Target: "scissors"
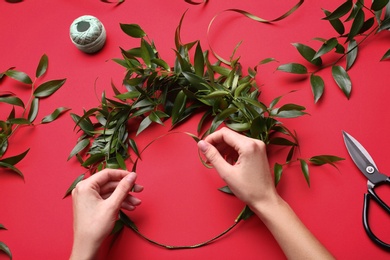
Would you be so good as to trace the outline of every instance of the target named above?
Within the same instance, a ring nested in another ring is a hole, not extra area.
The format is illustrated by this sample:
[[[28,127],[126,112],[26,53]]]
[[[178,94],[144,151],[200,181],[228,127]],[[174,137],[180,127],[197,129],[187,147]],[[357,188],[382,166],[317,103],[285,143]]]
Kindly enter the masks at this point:
[[[386,184],[390,185],[390,177],[384,174],[379,172],[377,167],[375,163],[372,158],[366,150],[357,140],[343,130],[343,135],[345,144],[350,155],[355,164],[366,177],[368,179],[367,184],[367,190],[368,192],[364,194],[363,215],[363,224],[366,232],[370,239],[380,246],[385,249],[390,250],[390,244],[384,242],[377,237],[372,231],[369,224],[368,218],[369,204],[372,199],[380,205],[386,212],[390,214],[390,207],[380,198],[378,196],[375,191],[375,187],[381,185]]]

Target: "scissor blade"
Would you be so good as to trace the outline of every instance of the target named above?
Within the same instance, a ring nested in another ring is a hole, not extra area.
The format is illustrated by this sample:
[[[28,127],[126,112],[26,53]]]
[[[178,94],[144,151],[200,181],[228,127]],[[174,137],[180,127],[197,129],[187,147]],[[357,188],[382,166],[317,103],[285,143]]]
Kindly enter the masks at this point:
[[[343,132],[344,142],[351,157],[354,162],[363,174],[370,180],[372,179],[373,175],[373,173],[378,173],[378,169],[374,161],[370,155],[364,147],[354,138],[349,134],[344,131]],[[374,167],[374,171],[371,171],[366,168],[370,166]]]

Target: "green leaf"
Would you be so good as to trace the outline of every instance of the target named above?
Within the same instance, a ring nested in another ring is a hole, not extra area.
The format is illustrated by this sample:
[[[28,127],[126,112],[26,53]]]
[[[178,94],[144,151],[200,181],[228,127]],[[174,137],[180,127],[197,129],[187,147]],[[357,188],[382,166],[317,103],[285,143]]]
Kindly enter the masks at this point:
[[[39,107],[39,99],[37,98],[33,98],[31,102],[29,111],[28,115],[28,119],[31,123],[35,120],[38,113]]]
[[[170,71],[170,67],[169,66],[164,60],[156,58],[152,58],[154,59],[149,60],[153,63],[165,69],[165,70]]]
[[[8,256],[10,260],[12,260],[12,254],[8,246],[4,243],[0,241],[0,251],[2,251]]]
[[[90,143],[89,139],[84,139],[80,141],[76,144],[76,145],[72,150],[67,160],[71,159],[72,157],[80,152],[86,148]]]
[[[314,102],[317,103],[320,98],[322,97],[324,90],[324,83],[323,79],[319,76],[317,75],[311,74],[310,79],[311,88],[313,93],[314,98]]]
[[[83,167],[87,167],[92,165],[103,160],[105,157],[103,153],[92,154],[89,158],[87,158],[82,165]]]
[[[33,82],[29,76],[25,73],[20,71],[14,70],[7,70],[5,73],[5,75],[14,79],[20,82],[27,84],[32,84]]]
[[[31,123],[28,119],[22,118],[11,118],[7,120],[10,124],[25,125],[30,125]]]
[[[373,0],[372,4],[370,9],[374,11],[379,11],[385,7],[389,2],[389,0]]]
[[[302,173],[303,173],[307,183],[310,188],[310,183],[309,170],[308,165],[305,160],[301,159],[299,159],[301,167]]]
[[[135,141],[133,139],[129,138],[129,144],[130,146],[137,156],[138,157],[140,157],[140,153]]]
[[[352,88],[352,84],[349,76],[345,69],[339,65],[334,65],[332,68],[332,75],[335,81],[340,88],[348,99],[350,98]]]
[[[345,2],[324,18],[322,19],[329,20],[338,19],[346,14],[351,10],[353,5],[353,1],[352,0],[348,0]]]
[[[151,125],[152,121],[149,116],[147,117],[145,117],[141,122],[137,131],[136,135],[138,135],[143,131],[150,125]]]
[[[230,116],[238,111],[238,109],[234,107],[229,107],[227,108],[217,115],[215,116],[212,122],[210,129],[210,133],[212,133],[219,127],[224,120]]]
[[[26,150],[26,151],[18,155],[10,157],[0,160],[0,162],[2,162],[6,164],[12,165],[16,165],[19,162],[26,156],[29,151],[29,149]]]
[[[353,39],[359,33],[363,26],[365,17],[364,12],[364,11],[360,9],[357,13],[355,18],[353,22],[349,33],[348,34],[347,41],[349,41]]]
[[[336,31],[338,33],[341,35],[343,35],[345,31],[345,29],[344,25],[339,18],[335,18],[335,19],[328,20],[332,26]],[[324,8],[323,11],[325,14],[327,16],[331,14],[332,13],[326,10]]]
[[[124,33],[134,38],[141,38],[147,35],[146,34],[143,30],[142,30],[140,26],[136,24],[120,24],[120,27]]]
[[[7,230],[3,224],[0,224],[0,229],[5,230]]]
[[[338,42],[336,38],[330,38],[330,39],[324,42],[323,44],[314,56],[313,59],[319,58],[320,57],[329,52],[337,46]]]
[[[92,123],[85,118],[81,118],[81,117],[75,114],[72,113],[70,114],[73,120],[76,124],[75,129],[78,125],[84,132],[85,133],[89,135],[93,135],[92,132],[94,131],[94,127]]]
[[[23,178],[24,180],[24,176],[20,170],[13,165],[6,163],[0,161],[0,168],[5,168],[13,171]]]
[[[82,174],[75,179],[67,190],[63,198],[64,198],[70,195],[71,193],[78,183],[84,179],[85,174]]]
[[[290,73],[297,74],[307,74],[307,69],[304,65],[297,63],[287,63],[289,64],[284,64],[279,66],[277,69],[278,70]]]
[[[185,110],[186,106],[187,97],[183,90],[181,90],[177,95],[173,106],[171,118],[172,118],[172,124],[175,125],[176,123],[180,121],[181,116]]]
[[[346,69],[347,71],[352,67],[356,60],[358,52],[358,47],[357,42],[353,39],[349,42],[348,46],[347,53],[346,61],[347,59]]]
[[[194,64],[195,74],[200,77],[202,77],[204,73],[204,69],[205,65],[203,53],[200,43],[199,41],[196,47],[194,59]]]
[[[310,162],[316,165],[320,165],[329,164],[335,167],[336,167],[334,163],[340,161],[344,160],[346,159],[337,156],[331,155],[317,155],[319,156],[314,156],[309,159]]]
[[[121,154],[117,152],[116,155],[116,160],[119,166],[122,170],[127,170],[127,169],[124,158],[123,158]]]
[[[225,193],[230,195],[234,195],[234,194],[230,189],[228,186],[225,186],[218,189],[218,190]]]
[[[385,54],[382,56],[381,61],[385,60],[389,58],[390,58],[390,49],[388,50],[387,50]]]
[[[368,30],[374,25],[375,21],[374,17],[372,17],[368,19],[363,23],[363,25],[358,33],[358,34],[362,34]]]
[[[22,100],[19,98],[15,96],[9,96],[7,97],[0,97],[0,102],[9,104],[19,106],[23,108],[24,108],[24,104]]]
[[[33,94],[35,95],[33,96],[40,98],[47,97],[53,94],[54,93],[65,83],[66,79],[60,79],[58,80],[53,80],[43,83],[36,88]]]
[[[238,222],[242,220],[246,220],[248,219],[254,214],[252,210],[247,206],[244,207],[244,208],[236,219],[235,221]]]
[[[41,58],[39,62],[38,66],[36,70],[36,77],[39,78],[46,73],[48,66],[48,57],[45,53]]]
[[[51,114],[44,117],[41,122],[43,124],[52,122],[58,118],[61,115],[67,111],[71,109],[69,108],[64,107],[60,107],[56,109],[55,110],[52,114]]]
[[[148,43],[143,39],[141,39],[141,57],[147,66],[150,67],[151,65],[151,58],[148,48]]]
[[[292,45],[295,47],[302,56],[304,58],[311,63],[317,66],[321,66],[322,65],[322,61],[321,58],[317,58],[313,60],[314,54],[315,56],[316,51],[310,47],[306,45],[298,43],[293,43]]]
[[[273,171],[274,173],[274,177],[275,185],[276,187],[278,183],[279,183],[282,176],[283,170],[283,166],[281,164],[277,163],[275,163]]]

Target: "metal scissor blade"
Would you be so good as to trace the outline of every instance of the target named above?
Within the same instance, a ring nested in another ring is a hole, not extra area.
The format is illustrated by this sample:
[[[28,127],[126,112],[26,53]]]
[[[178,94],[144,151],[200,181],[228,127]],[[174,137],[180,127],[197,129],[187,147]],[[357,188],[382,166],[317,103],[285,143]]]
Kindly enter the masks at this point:
[[[363,174],[371,181],[374,174],[374,173],[378,173],[378,169],[373,159],[372,158],[363,146],[354,138],[349,134],[344,131],[343,132],[344,142],[351,157],[354,162]],[[373,167],[374,169],[370,168],[368,167]]]

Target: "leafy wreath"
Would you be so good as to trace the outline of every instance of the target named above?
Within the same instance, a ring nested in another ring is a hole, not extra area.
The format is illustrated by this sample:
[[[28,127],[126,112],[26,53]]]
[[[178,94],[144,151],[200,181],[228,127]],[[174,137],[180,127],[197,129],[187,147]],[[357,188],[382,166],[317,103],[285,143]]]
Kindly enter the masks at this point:
[[[147,128],[156,123],[163,125],[169,118],[173,129],[194,115],[201,112],[202,116],[198,124],[198,136],[192,135],[196,140],[215,131],[223,124],[230,128],[247,136],[261,140],[268,145],[276,145],[289,147],[284,164],[274,164],[275,184],[279,182],[285,165],[299,160],[306,181],[310,185],[308,164],[318,165],[333,164],[343,158],[330,155],[321,155],[308,158],[295,158],[295,153],[298,146],[298,140],[295,133],[287,128],[279,119],[300,117],[307,114],[304,107],[291,103],[278,106],[282,96],[275,98],[268,106],[259,101],[260,92],[255,80],[258,67],[274,59],[265,59],[253,68],[249,68],[245,76],[238,58],[234,58],[234,52],[227,63],[219,59],[214,63],[209,60],[210,51],[203,51],[199,41],[182,43],[180,34],[184,13],[175,32],[175,64],[171,67],[161,58],[155,45],[140,26],[136,24],[120,24],[122,31],[131,37],[140,39],[140,46],[128,50],[121,48],[122,59],[112,59],[127,70],[123,82],[127,92],[121,93],[113,82],[111,86],[116,99],[107,98],[103,91],[100,105],[86,111],[81,115],[71,114],[76,126],[82,133],[68,159],[75,157],[92,174],[105,168],[119,168],[126,169],[126,160],[131,160],[130,151],[134,152],[137,158],[133,163],[133,171],[141,153],[135,142],[135,137]],[[199,247],[209,243],[229,231],[241,220],[249,217],[253,214],[246,206],[236,220],[234,225],[220,235],[203,243],[190,246],[176,246],[164,245],[143,236],[127,215],[121,212],[117,230],[124,225],[131,228],[150,242],[170,249]],[[71,185],[64,196],[68,196],[77,183],[86,176],[84,172]],[[140,123],[136,133],[132,133],[129,126]],[[227,186],[220,190],[230,194],[231,192]]]

